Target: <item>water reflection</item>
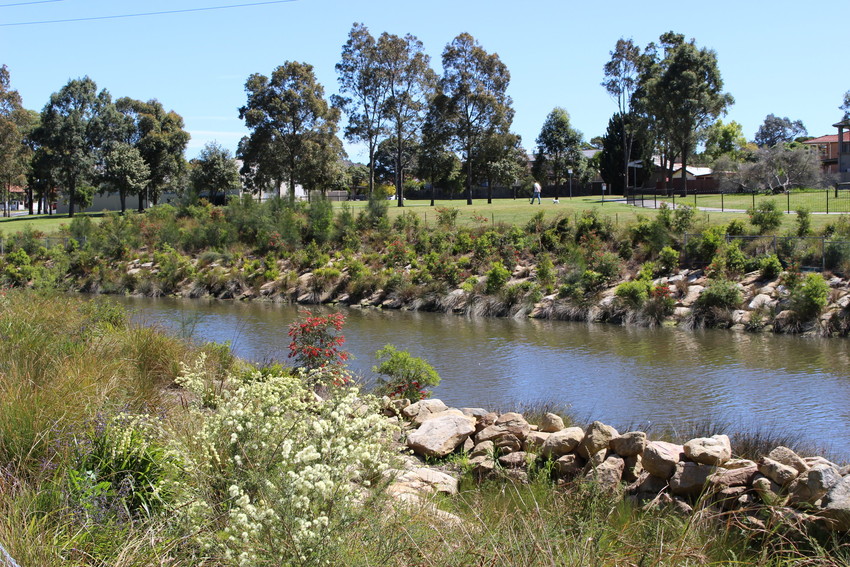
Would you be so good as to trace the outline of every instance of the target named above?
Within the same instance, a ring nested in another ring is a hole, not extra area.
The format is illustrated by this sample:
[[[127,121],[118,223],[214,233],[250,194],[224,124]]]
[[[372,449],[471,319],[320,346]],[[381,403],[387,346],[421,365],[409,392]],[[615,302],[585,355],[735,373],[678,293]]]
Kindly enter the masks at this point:
[[[803,428],[804,437],[850,456],[850,388],[848,342],[841,339],[823,340],[706,330],[646,329],[550,321],[469,318],[428,313],[347,309],[346,349],[354,354],[353,370],[369,378],[375,351],[389,342],[429,361],[444,379],[433,393],[452,405],[509,409],[519,403],[549,401],[570,407],[579,418],[598,419],[615,425],[682,424],[693,421],[722,420],[749,427],[768,425],[783,428]],[[127,298],[122,300],[138,312],[138,320],[161,325],[205,341],[230,341],[237,354],[253,361],[286,360],[287,326],[297,316],[299,308],[286,305]]]

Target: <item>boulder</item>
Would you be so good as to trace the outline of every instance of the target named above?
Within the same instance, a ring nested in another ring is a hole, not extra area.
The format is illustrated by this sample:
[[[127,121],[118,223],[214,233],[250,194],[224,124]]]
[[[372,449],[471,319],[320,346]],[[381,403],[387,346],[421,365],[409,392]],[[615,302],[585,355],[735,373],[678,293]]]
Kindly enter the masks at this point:
[[[578,456],[574,454],[567,454],[560,457],[553,462],[553,467],[556,474],[561,477],[575,476],[581,472],[585,464],[583,460]]]
[[[803,502],[812,504],[824,497],[830,489],[841,481],[841,477],[838,473],[837,469],[827,465],[817,465],[803,472],[793,481],[789,487],[789,491],[790,495],[789,502],[793,504]]]
[[[463,414],[460,410],[454,408],[450,408],[445,410],[431,413],[423,412],[412,421],[413,425],[420,425],[426,421],[448,415],[453,415],[462,417],[468,420],[474,428],[476,421],[474,417]]]
[[[493,441],[489,440],[475,444],[471,452],[470,453],[470,457],[487,456],[494,454],[495,448]]]
[[[696,301],[702,292],[704,288],[703,286],[691,284],[688,288],[687,294],[684,298],[680,300],[679,305],[683,307],[689,307],[693,305]]]
[[[435,493],[457,494],[458,490],[458,480],[449,474],[440,471],[425,467],[418,467],[413,469],[399,472],[394,481],[388,490],[395,486],[395,491],[400,492],[411,491],[427,495]]]
[[[756,462],[748,459],[730,459],[724,463],[723,468],[728,469],[737,469],[742,468],[753,467],[757,466]]]
[[[792,450],[783,446],[778,446],[768,453],[767,457],[784,465],[792,467],[801,473],[806,471],[810,466]]]
[[[606,458],[599,464],[586,472],[585,478],[595,480],[603,490],[610,491],[616,488],[620,483],[625,465],[623,458],[617,455],[612,454]]]
[[[546,432],[536,431],[531,431],[523,442],[523,451],[534,453],[539,453],[543,445],[551,434]]]
[[[498,462],[505,468],[527,468],[527,453],[521,451],[517,451],[506,455],[503,455],[498,458]]]
[[[791,466],[783,464],[768,457],[764,457],[758,461],[758,471],[763,475],[782,487],[786,486],[799,475],[799,471],[795,468]]]
[[[579,445],[584,437],[584,433],[582,429],[578,427],[571,427],[550,434],[544,443],[541,449],[541,454],[546,457],[552,457],[556,458],[574,451]]]
[[[425,456],[442,457],[451,453],[469,437],[476,430],[467,417],[454,415],[447,415],[442,417],[429,420],[422,424],[419,428],[408,435],[407,444],[415,453]]]
[[[720,466],[732,457],[731,444],[728,436],[724,435],[715,435],[710,437],[697,438],[690,440],[684,444],[683,449],[685,456],[693,462],[706,465]]]
[[[562,418],[556,414],[550,413],[546,413],[541,422],[539,429],[542,432],[546,432],[553,433],[564,429],[565,426]]]
[[[426,415],[447,410],[449,408],[440,399],[427,399],[408,405],[401,410],[402,415],[409,420],[414,421],[422,414],[422,421]]]
[[[496,450],[501,454],[507,454],[521,451],[524,443],[514,434],[507,432],[503,435],[495,438],[493,440]]]
[[[588,459],[593,455],[609,447],[611,440],[620,435],[616,429],[599,421],[594,421],[587,429],[582,440],[577,449],[577,453],[584,458]]]
[[[644,469],[654,476],[664,479],[669,479],[675,471],[676,465],[683,456],[683,446],[663,441],[653,441],[648,442],[642,456],[642,462]]]
[[[783,502],[779,495],[782,488],[780,485],[773,481],[769,478],[760,473],[755,475],[752,482],[752,487],[758,495],[762,502],[770,506],[779,505]]]
[[[509,412],[499,416],[494,422],[494,426],[501,427],[521,440],[525,439],[531,429],[529,424],[521,414],[513,412]]]
[[[643,471],[642,460],[642,456],[638,454],[629,456],[623,458],[625,466],[622,477],[624,481],[630,483],[635,481],[639,478]]]
[[[828,520],[830,528],[839,531],[850,531],[850,476],[846,476],[836,484],[830,488],[822,500],[822,508],[820,515]]]
[[[653,498],[659,493],[667,489],[668,485],[667,481],[643,471],[637,480],[626,487],[626,492],[644,498],[648,496]]]
[[[754,310],[763,307],[772,308],[776,305],[776,301],[771,296],[766,294],[760,293],[753,298],[748,305],[748,310]]]
[[[732,469],[720,469],[710,476],[708,480],[714,490],[721,491],[731,487],[746,486],[750,485],[754,477],[758,472],[757,465],[753,462],[751,466]]]
[[[749,489],[744,486],[734,486],[730,487],[727,487],[713,494],[713,500],[723,511],[728,511],[739,507],[741,502],[740,500],[742,496],[744,496]]]
[[[509,433],[504,428],[494,425],[490,425],[478,431],[475,435],[475,442],[480,443],[486,441],[495,441],[495,439]]]
[[[683,498],[676,496],[672,496],[666,492],[662,492],[655,498],[644,506],[644,510],[661,509],[668,509],[682,516],[687,517],[693,513],[693,507],[688,504]]]
[[[629,457],[641,454],[645,449],[647,441],[647,437],[644,432],[636,431],[634,432],[628,432],[612,439],[610,443],[610,447],[614,452],[623,457]]]
[[[674,495],[683,496],[699,496],[705,488],[708,478],[717,470],[714,466],[690,462],[677,462],[674,473],[669,482],[671,491]]]

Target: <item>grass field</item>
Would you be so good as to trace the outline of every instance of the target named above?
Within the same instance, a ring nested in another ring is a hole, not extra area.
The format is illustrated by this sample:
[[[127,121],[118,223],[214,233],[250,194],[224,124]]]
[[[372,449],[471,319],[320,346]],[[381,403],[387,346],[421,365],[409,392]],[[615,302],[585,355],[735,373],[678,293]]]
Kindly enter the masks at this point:
[[[714,194],[690,195],[686,197],[676,197],[676,203],[704,209],[732,210],[743,211],[763,201],[774,201],[780,210],[793,214],[798,208],[805,207],[814,213],[845,214],[850,212],[850,192],[845,191],[839,192],[837,199],[833,189],[827,190],[793,191],[787,194],[783,193],[773,195],[754,194],[748,193]],[[671,204],[674,200],[670,197],[653,199],[652,195],[643,199],[648,206],[662,200]]]

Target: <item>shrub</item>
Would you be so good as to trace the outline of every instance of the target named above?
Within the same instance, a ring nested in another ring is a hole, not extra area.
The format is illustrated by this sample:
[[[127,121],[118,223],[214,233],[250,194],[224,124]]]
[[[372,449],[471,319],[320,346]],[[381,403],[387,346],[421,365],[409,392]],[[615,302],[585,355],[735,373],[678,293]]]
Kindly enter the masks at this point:
[[[387,379],[381,379],[379,385],[376,389],[376,394],[389,396],[391,398],[405,398],[415,401],[427,398],[431,393],[425,388],[439,385],[440,381],[439,373],[424,359],[412,356],[406,351],[399,351],[393,344],[388,344],[374,354],[380,363],[372,368],[373,372],[383,375]]]
[[[811,232],[811,210],[807,207],[801,207],[796,210],[797,217],[796,218],[796,232],[797,236],[802,237],[809,235]]]
[[[665,246],[660,252],[658,258],[658,263],[661,269],[665,273],[670,273],[674,271],[678,268],[680,255],[678,251],[669,246]]]
[[[741,250],[738,241],[735,241],[726,246],[723,255],[725,263],[725,268],[728,275],[735,276],[742,274],[746,271],[747,259]]]
[[[333,210],[331,202],[324,198],[316,198],[310,204],[308,210],[309,239],[323,245],[331,239],[333,226]]]
[[[716,308],[725,309],[732,309],[737,307],[742,301],[742,294],[736,283],[725,279],[716,279],[709,282],[696,301],[696,307],[703,311]]]
[[[510,271],[503,265],[501,261],[495,261],[491,266],[490,270],[486,274],[486,288],[485,290],[488,295],[493,295],[499,292],[504,286],[509,279],[511,275]]]
[[[738,219],[734,219],[729,222],[726,228],[726,233],[731,236],[738,236],[746,234],[746,229],[744,224],[742,220]]]
[[[760,278],[767,280],[772,280],[778,277],[782,270],[782,265],[778,258],[775,254],[762,257],[759,261]]]
[[[643,279],[638,279],[624,282],[617,287],[615,293],[616,297],[630,308],[637,309],[641,307],[648,299],[651,286],[650,282]]]
[[[689,206],[679,206],[673,211],[673,215],[671,229],[677,233],[683,233],[688,231],[692,227],[696,213],[695,209]]]
[[[445,230],[451,229],[455,227],[457,218],[459,213],[459,209],[452,207],[436,207],[435,210],[437,214],[437,223],[439,227]]]
[[[343,313],[334,313],[324,316],[319,315],[315,316],[310,312],[306,311],[303,318],[290,324],[288,334],[291,340],[289,346],[289,358],[293,358],[297,367],[302,367],[310,370],[327,367],[341,367],[350,356],[349,352],[339,349],[345,341],[344,335],[338,334],[343,327],[345,319]]]
[[[551,255],[547,253],[543,253],[540,257],[537,263],[536,272],[536,278],[540,285],[545,289],[547,293],[551,293],[554,288],[556,277],[554,265]]]
[[[755,208],[750,208],[746,211],[750,218],[750,223],[757,228],[762,233],[768,233],[774,231],[781,225],[783,213],[779,209],[775,201],[767,200],[763,200],[757,204]]]
[[[817,316],[821,312],[828,302],[829,290],[829,285],[820,274],[810,273],[805,276],[800,284],[792,288],[790,292],[790,298],[791,308],[801,320],[810,320]]]

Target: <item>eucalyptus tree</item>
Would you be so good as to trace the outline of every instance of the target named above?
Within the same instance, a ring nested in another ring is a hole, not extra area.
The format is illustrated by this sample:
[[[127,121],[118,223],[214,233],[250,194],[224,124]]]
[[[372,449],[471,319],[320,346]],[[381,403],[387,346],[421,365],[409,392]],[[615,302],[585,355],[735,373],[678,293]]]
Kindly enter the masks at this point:
[[[28,168],[32,152],[30,146],[26,143],[29,132],[34,128],[37,121],[37,116],[23,108],[21,97],[17,90],[11,88],[10,74],[6,65],[2,65],[0,69],[0,175],[2,179],[3,202],[7,204],[4,208],[4,215],[9,215],[8,202],[12,187],[16,185],[23,185]],[[30,208],[33,201],[30,197]]]
[[[387,121],[391,142],[394,148],[396,194],[398,207],[404,206],[404,175],[413,155],[425,118],[429,100],[433,97],[438,75],[430,68],[430,57],[425,53],[423,43],[411,34],[401,37],[384,32],[377,41],[377,51],[381,75],[386,83],[387,93],[382,110]]]
[[[431,196],[430,205],[435,206],[436,188],[439,181],[453,193],[458,181],[462,167],[456,154],[450,150],[451,130],[446,119],[449,112],[447,97],[438,95],[433,98],[427,110],[421,133],[422,140],[416,159],[417,173],[420,178],[429,180],[431,187]]]
[[[39,126],[33,133],[33,141],[44,150],[44,156],[50,159],[43,165],[53,170],[52,176],[62,187],[67,194],[69,203],[69,216],[73,216],[76,205],[85,203],[85,193],[77,193],[80,187],[94,178],[98,138],[97,115],[99,110],[112,102],[108,92],[103,90],[98,94],[95,82],[88,77],[80,79],[70,80],[60,91],[53,93],[41,113]]]
[[[571,126],[569,113],[561,107],[556,107],[548,115],[536,140],[538,147],[536,161],[538,165],[554,182],[556,189],[555,199],[558,199],[558,187],[567,180],[569,170],[575,168],[583,156],[581,152],[583,141],[583,134]]]
[[[844,113],[843,119],[846,120],[850,119],[850,89],[844,95],[843,102],[839,109],[843,111]]]
[[[336,66],[341,94],[332,96],[333,104],[344,111],[348,117],[348,123],[344,131],[346,139],[354,143],[361,142],[366,144],[369,158],[369,172],[368,189],[370,196],[374,188],[374,156],[381,138],[386,133],[385,110],[384,104],[390,91],[381,67],[377,43],[366,27],[360,23],[355,23],[350,31],[348,40],[343,47],[341,60]]]
[[[104,153],[103,164],[103,170],[101,174],[101,179],[104,187],[118,192],[122,214],[126,212],[126,200],[128,195],[137,195],[145,189],[149,182],[150,176],[150,170],[138,149],[126,142],[115,142],[110,144]]]
[[[219,192],[226,196],[229,191],[236,191],[241,188],[238,167],[230,151],[214,141],[206,143],[198,157],[190,162],[190,181],[195,194],[207,192],[210,202],[216,204]]]
[[[649,108],[653,110],[664,134],[678,151],[682,162],[683,190],[687,192],[686,170],[688,158],[695,148],[700,131],[726,112],[726,108],[734,102],[733,96],[723,91],[723,84],[715,51],[705,48],[697,48],[694,40],[686,42],[680,34],[669,32],[661,36],[661,43],[666,47],[665,57],[649,66],[644,84],[646,100],[650,102]]]
[[[328,167],[331,161],[326,150],[331,146],[341,148],[336,135],[339,110],[330,106],[324,97],[324,89],[316,79],[312,66],[305,63],[287,61],[273,71],[270,77],[257,73],[250,76],[246,82],[247,102],[238,112],[251,132],[240,141],[239,156],[243,161],[242,175],[258,176],[264,181],[273,180],[277,188],[287,183],[289,200],[294,203],[296,185],[314,186],[318,168]]]
[[[633,98],[638,88],[644,61],[640,48],[634,44],[632,40],[620,38],[617,42],[615,48],[611,53],[611,58],[603,67],[605,78],[602,84],[611,97],[617,101],[618,112],[615,116],[621,121],[618,129],[622,138],[622,157],[621,170],[624,189],[628,184],[629,164],[632,160],[632,149],[639,132],[647,127],[644,121],[636,119],[641,115],[635,112]]]
[[[755,144],[761,148],[765,147],[769,148],[777,145],[794,141],[796,138],[807,135],[807,130],[801,120],[792,121],[787,117],[779,117],[772,114],[768,114],[756,133],[754,139]]]
[[[506,92],[510,82],[510,73],[497,54],[488,54],[469,33],[462,33],[446,46],[442,55],[443,76],[440,81],[440,92],[436,104],[445,104],[447,109],[446,118],[451,134],[451,146],[462,155],[466,170],[467,204],[472,205],[473,166],[483,149],[484,143],[489,136],[508,133],[513,117],[512,101]]]
[[[184,123],[182,117],[174,111],[166,111],[158,100],[152,99],[146,102],[125,97],[116,100],[116,108],[129,119],[132,126],[128,132],[127,142],[134,146],[139,152],[149,169],[149,179],[147,185],[138,192],[138,210],[143,212],[146,202],[156,204],[163,191],[178,189],[186,170],[186,161],[184,155],[190,136],[184,129]]]
[[[641,167],[630,167],[632,180],[636,186],[642,185],[652,168],[653,143],[649,131],[643,128],[637,128],[633,129],[634,135],[628,148],[624,145],[628,138],[623,136],[621,129],[633,127],[632,121],[646,122],[632,113],[625,117],[620,117],[617,113],[609,119],[608,127],[601,141],[601,151],[598,159],[600,176],[610,185],[612,194],[624,192],[628,184],[629,172],[623,175],[622,167],[624,156],[631,156],[630,164],[641,160]]]

